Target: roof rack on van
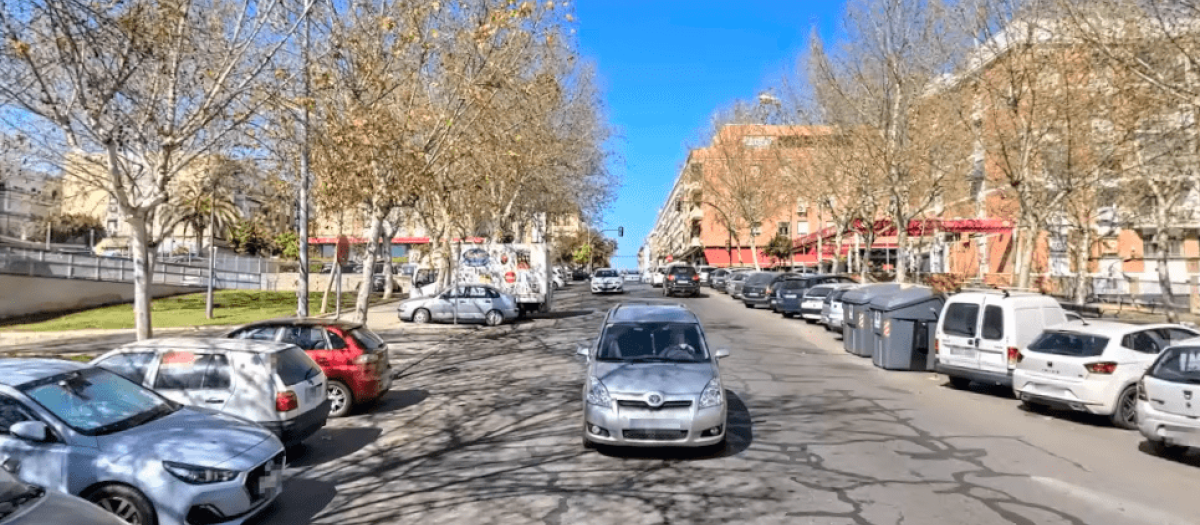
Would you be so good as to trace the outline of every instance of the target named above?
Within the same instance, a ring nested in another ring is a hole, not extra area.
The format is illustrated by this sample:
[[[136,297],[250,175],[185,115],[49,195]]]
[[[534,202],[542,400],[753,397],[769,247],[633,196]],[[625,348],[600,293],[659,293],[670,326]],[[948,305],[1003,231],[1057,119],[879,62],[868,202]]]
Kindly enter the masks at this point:
[[[1007,287],[1003,288],[999,287],[965,287],[960,289],[961,292],[997,293],[1002,293],[1006,298],[1010,296],[1010,293],[1030,293],[1044,295],[1043,291],[1039,289],[1029,288],[1023,288]]]

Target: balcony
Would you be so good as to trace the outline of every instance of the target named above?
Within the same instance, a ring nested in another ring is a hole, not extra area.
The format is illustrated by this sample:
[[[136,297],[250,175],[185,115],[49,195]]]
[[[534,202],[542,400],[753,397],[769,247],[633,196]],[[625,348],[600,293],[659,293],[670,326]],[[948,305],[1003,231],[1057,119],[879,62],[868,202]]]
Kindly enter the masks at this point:
[[[688,215],[689,220],[697,221],[702,220],[704,216],[703,207],[699,205],[694,205]]]

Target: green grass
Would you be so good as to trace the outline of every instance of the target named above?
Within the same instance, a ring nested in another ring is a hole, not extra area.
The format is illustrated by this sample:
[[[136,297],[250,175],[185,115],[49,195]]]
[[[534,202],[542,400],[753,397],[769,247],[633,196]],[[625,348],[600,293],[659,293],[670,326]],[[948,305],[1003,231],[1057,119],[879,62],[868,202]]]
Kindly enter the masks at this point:
[[[220,290],[215,292],[214,319],[205,319],[205,293],[196,293],[154,300],[152,306],[152,323],[155,328],[180,327],[214,325],[238,325],[265,319],[293,316],[296,309],[296,293],[291,291]],[[47,320],[3,327],[7,330],[30,331],[58,331],[82,329],[112,329],[135,328],[132,304],[123,304],[103,307],[67,314]],[[315,315],[320,313],[322,292],[312,292],[310,296],[310,312]],[[356,296],[352,293],[343,293],[343,311],[352,310]],[[335,297],[331,295],[328,309],[333,310]],[[372,303],[378,302],[378,295],[372,295]]]

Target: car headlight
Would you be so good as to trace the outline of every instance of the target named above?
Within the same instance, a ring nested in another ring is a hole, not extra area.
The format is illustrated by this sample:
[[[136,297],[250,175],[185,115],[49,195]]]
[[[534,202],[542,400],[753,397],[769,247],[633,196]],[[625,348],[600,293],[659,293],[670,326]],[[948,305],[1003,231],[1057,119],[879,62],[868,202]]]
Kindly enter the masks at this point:
[[[723,403],[723,390],[719,378],[715,378],[709,381],[701,394],[699,404],[699,408],[704,408],[718,406]]]
[[[206,484],[230,481],[236,478],[240,474],[236,471],[191,465],[187,464],[168,461],[163,461],[162,463],[165,469],[173,475],[183,481],[190,484]]]
[[[606,388],[599,379],[593,377],[589,379],[589,387],[587,397],[587,403],[593,405],[605,407],[611,407],[612,400]]]

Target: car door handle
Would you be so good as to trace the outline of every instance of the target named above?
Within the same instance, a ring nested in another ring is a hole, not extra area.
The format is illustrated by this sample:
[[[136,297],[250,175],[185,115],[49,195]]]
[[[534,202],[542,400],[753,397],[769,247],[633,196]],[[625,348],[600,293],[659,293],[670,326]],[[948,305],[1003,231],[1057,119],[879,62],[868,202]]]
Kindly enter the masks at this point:
[[[21,464],[19,459],[11,458],[7,458],[0,464],[0,468],[14,475],[19,473]]]
[[[207,404],[217,404],[222,403],[225,401],[224,400],[216,398],[211,398],[204,401]]]

